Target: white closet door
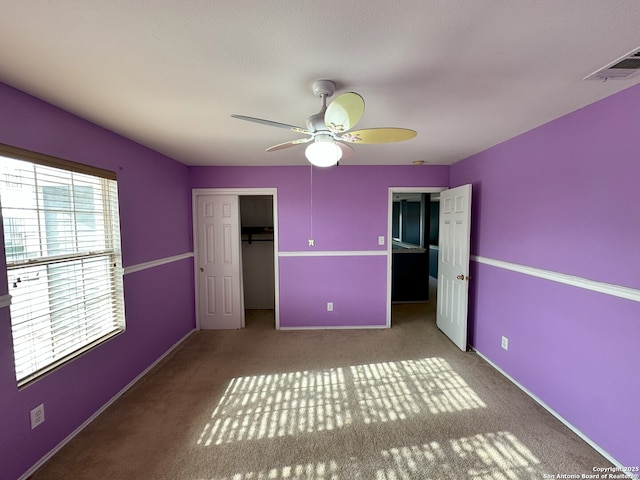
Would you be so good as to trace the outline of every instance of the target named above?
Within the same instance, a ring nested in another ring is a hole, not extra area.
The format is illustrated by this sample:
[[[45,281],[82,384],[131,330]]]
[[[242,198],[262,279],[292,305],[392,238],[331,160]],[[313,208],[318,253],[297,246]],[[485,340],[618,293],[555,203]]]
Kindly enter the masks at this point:
[[[244,327],[244,313],[242,283],[242,270],[240,248],[240,237],[239,204],[237,195],[198,195],[197,200],[197,212],[196,216],[197,228],[197,247],[196,258],[198,301],[197,309],[198,323],[201,329],[238,329]]]

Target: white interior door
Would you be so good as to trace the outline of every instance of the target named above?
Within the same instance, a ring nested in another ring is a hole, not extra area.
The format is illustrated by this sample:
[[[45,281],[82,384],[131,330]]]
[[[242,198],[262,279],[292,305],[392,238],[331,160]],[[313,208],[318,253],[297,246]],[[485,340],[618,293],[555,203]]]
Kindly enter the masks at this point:
[[[242,284],[242,270],[240,248],[239,202],[237,195],[197,195],[196,229],[197,253],[196,259],[198,299],[198,321],[201,329],[238,329],[244,327],[244,314]]]
[[[470,244],[471,202],[471,185],[465,185],[441,192],[440,197],[439,246],[438,266],[437,325],[461,350],[466,351],[467,347],[467,321]]]

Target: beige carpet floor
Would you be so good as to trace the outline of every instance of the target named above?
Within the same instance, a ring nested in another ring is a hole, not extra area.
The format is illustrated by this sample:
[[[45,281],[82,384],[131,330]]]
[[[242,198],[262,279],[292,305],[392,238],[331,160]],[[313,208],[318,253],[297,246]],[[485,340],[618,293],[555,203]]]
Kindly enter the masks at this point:
[[[274,331],[272,311],[248,311],[247,329],[235,331],[203,331],[194,333],[175,352],[126,393],[39,470],[32,479],[162,479],[195,480],[318,479],[376,480],[435,479],[458,480],[544,479],[544,475],[591,473],[594,466],[610,466],[609,462],[477,356],[459,351],[435,326],[433,304],[395,305],[391,330],[336,330]]]

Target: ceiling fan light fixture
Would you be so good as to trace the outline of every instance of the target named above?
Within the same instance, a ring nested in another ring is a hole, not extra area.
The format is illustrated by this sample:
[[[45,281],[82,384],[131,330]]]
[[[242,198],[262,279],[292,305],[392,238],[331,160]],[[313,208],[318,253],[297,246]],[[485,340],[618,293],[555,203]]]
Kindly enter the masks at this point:
[[[312,165],[319,167],[328,167],[336,165],[342,157],[342,149],[338,146],[330,135],[325,135],[321,134],[316,136],[314,142],[308,145],[305,151],[305,156]]]
[[[304,155],[312,165],[320,167],[329,167],[337,164],[343,158],[349,158],[355,151],[349,144],[374,144],[398,142],[414,138],[418,134],[414,130],[392,127],[352,130],[360,120],[364,112],[365,104],[363,98],[355,92],[347,92],[341,94],[327,106],[327,98],[333,94],[336,86],[334,82],[327,80],[322,80],[314,83],[313,88],[314,94],[321,97],[322,105],[321,111],[307,118],[307,128],[272,121],[259,118],[233,114],[233,118],[285,129],[308,136],[306,138],[293,140],[275,145],[266,149],[267,153],[303,144],[308,144]]]

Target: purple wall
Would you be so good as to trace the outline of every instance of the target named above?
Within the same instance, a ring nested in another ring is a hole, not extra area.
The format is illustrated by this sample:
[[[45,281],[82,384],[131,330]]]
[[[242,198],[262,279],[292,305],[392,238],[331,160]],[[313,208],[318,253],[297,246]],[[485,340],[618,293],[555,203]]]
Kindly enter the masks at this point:
[[[193,286],[193,262],[189,259],[125,275],[124,283],[127,331],[21,390],[17,389],[14,372],[9,308],[0,309],[0,460],[0,479],[17,479],[194,327]],[[191,230],[191,195],[188,183],[188,169],[183,165],[5,85],[0,85],[0,142],[14,146],[112,170],[118,174],[123,261],[125,267],[192,251]],[[44,402],[46,422],[34,430],[30,431],[29,410]],[[6,277],[4,255],[0,255],[0,274]],[[6,283],[0,282],[0,294],[6,293]]]
[[[472,254],[640,290],[640,163],[637,156],[640,151],[640,86],[635,86],[535,129],[451,166],[451,186],[473,183]],[[473,262],[470,304],[471,343],[480,351],[527,388],[617,460],[627,466],[640,465],[637,433],[640,429],[640,349],[640,303]],[[509,337],[509,352],[500,348],[501,335]]]
[[[280,253],[296,253],[325,251],[354,252],[373,251],[386,252],[387,246],[378,246],[378,236],[387,236],[388,220],[388,188],[401,186],[440,187],[448,185],[449,166],[342,166],[325,169],[313,168],[313,197],[311,197],[311,167],[194,167],[190,169],[192,188],[278,188],[278,233]],[[280,326],[285,327],[386,326],[386,294],[387,276],[386,257],[378,255],[361,256],[282,256],[279,260],[280,288]],[[326,302],[334,302],[334,312],[326,312]],[[314,237],[315,247],[308,247],[308,239]],[[311,234],[311,216],[313,220],[313,234]]]
[[[378,235],[387,235],[388,191],[389,186],[442,186],[474,183],[472,254],[639,289],[640,285],[640,187],[639,136],[635,133],[640,123],[640,87],[633,87],[449,167],[373,167],[347,166],[313,170],[313,236],[311,232],[310,167],[195,167],[189,168],[0,83],[0,142],[113,170],[118,172],[124,266],[132,265],[192,251],[190,188],[278,188],[279,251],[297,254],[322,251],[385,251],[377,243]],[[640,303],[539,279],[473,262],[470,308],[471,338],[473,345],[626,466],[640,464],[635,432],[639,431],[640,365]],[[192,261],[185,260],[124,276],[128,331],[19,392],[13,370],[9,308],[0,309],[0,478],[17,478],[39,460],[194,326]],[[386,256],[281,256],[280,260],[280,317],[282,327],[384,326],[386,318]],[[29,427],[29,410],[44,401],[47,421],[33,432]],[[500,350],[500,335],[509,336],[510,351]],[[334,301],[334,311],[326,312],[326,301]],[[317,245],[311,249],[306,242],[312,235]]]
[[[285,293],[280,296],[280,327],[355,327],[376,326],[381,328],[386,326],[387,288],[387,256],[336,256],[334,257],[282,257],[279,264],[280,272],[280,291]],[[327,312],[327,302],[333,302],[335,309],[331,312]]]
[[[191,167],[191,188],[278,188],[279,246],[280,252],[324,251],[386,250],[386,246],[377,246],[378,235],[387,235],[388,209],[388,188],[393,186],[422,187],[448,187],[449,166],[345,166],[313,169],[313,195],[311,199],[311,166],[297,167]],[[313,200],[313,233],[316,247],[308,247],[311,222],[311,200]]]

